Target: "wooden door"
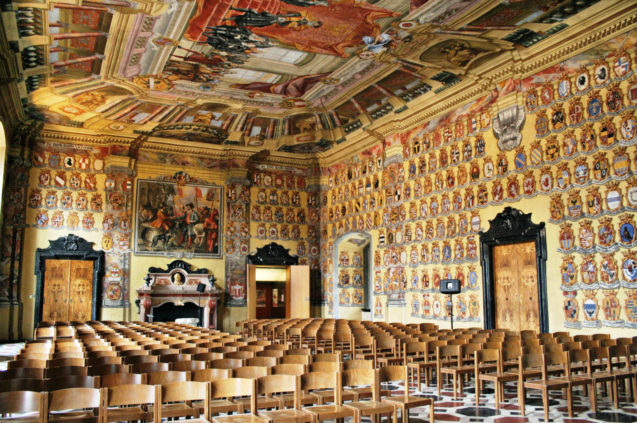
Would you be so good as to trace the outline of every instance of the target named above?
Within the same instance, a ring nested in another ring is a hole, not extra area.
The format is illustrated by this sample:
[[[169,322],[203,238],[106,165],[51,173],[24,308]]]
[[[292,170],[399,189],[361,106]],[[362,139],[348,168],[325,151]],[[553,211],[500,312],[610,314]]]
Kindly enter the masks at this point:
[[[493,260],[495,308],[495,324],[496,328],[515,330],[540,330],[539,313],[538,286],[535,242],[525,242],[515,244],[497,245],[493,247]]]
[[[45,263],[45,270],[44,293],[42,319],[54,321],[58,320],[91,320],[92,312],[93,260],[69,260],[47,259]]]
[[[286,307],[287,299],[285,283],[269,283],[257,282],[256,287],[256,318],[286,318]]]
[[[69,286],[69,303],[68,320],[73,320],[84,321],[91,320],[92,301],[93,269],[93,261],[81,260],[69,260],[70,271]]]
[[[288,282],[289,287],[287,291],[289,294],[289,301],[287,301],[287,316],[291,318],[310,318],[310,286],[309,265],[294,265],[289,267]]]
[[[54,321],[61,320],[68,320],[69,282],[70,271],[69,260],[62,260],[48,259],[45,263],[44,298],[43,305],[42,320]]]

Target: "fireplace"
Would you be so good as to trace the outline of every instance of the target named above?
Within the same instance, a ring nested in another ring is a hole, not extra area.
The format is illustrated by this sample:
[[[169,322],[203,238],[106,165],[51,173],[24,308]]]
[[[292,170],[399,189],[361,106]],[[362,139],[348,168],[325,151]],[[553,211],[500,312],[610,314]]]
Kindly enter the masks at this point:
[[[217,329],[217,306],[221,291],[214,284],[215,277],[206,269],[197,269],[182,260],[176,260],[169,264],[167,269],[151,267],[145,279],[147,284],[137,290],[140,312],[140,320],[147,322],[174,321],[178,319],[197,319],[202,327]]]
[[[200,320],[200,315],[202,308],[192,303],[188,302],[181,305],[177,305],[174,303],[165,303],[159,306],[153,307],[152,310],[153,322],[173,322],[177,319],[182,319],[187,318]]]

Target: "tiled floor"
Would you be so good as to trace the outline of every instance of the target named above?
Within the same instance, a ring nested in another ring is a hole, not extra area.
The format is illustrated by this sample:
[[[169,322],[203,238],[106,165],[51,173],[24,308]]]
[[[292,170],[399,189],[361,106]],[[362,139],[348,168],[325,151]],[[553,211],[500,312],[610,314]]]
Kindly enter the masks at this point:
[[[441,422],[445,421],[454,422],[496,422],[500,423],[537,422],[544,422],[542,401],[539,392],[535,391],[527,394],[526,407],[526,416],[522,417],[517,405],[516,388],[515,383],[509,383],[505,389],[505,403],[502,404],[499,413],[495,409],[493,390],[488,388],[483,391],[481,397],[481,405],[476,408],[473,388],[466,388],[463,394],[457,399],[453,399],[451,386],[445,386],[439,398],[436,394],[436,388],[422,386],[418,392],[411,392],[415,395],[427,396],[435,398],[435,420]],[[598,422],[637,422],[637,404],[630,402],[625,393],[620,397],[620,408],[616,409],[612,406],[612,402],[598,390],[598,410],[596,414],[591,411],[588,396],[584,396],[582,391],[579,389],[574,392],[574,418],[568,418],[566,398],[562,398],[561,391],[552,391],[550,397],[550,405],[549,409],[551,422],[577,423]],[[6,361],[18,353],[23,344],[5,344],[0,346],[0,370],[6,370]],[[429,411],[427,407],[410,410],[410,423],[423,423],[429,421]],[[403,392],[403,387],[399,385],[392,385],[388,387],[398,394]]]

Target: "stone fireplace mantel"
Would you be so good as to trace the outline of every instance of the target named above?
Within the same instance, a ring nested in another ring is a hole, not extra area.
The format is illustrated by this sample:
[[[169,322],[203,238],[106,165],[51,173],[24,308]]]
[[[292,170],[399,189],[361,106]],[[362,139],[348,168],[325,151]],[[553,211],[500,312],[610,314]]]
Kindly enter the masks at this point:
[[[147,283],[137,290],[140,310],[140,320],[151,323],[154,319],[153,310],[167,303],[173,304],[178,307],[190,303],[203,308],[203,315],[201,326],[206,328],[217,329],[217,305],[222,291],[214,285],[214,276],[206,269],[196,269],[188,263],[181,260],[175,260],[169,264],[167,269],[151,267],[145,279]]]

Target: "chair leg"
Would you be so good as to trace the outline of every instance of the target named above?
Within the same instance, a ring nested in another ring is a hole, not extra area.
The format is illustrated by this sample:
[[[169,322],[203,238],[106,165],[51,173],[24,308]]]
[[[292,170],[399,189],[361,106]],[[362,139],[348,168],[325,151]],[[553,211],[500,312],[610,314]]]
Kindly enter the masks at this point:
[[[435,421],[435,412],[434,405],[434,401],[432,398],[430,406],[430,423],[434,423]]]
[[[495,383],[494,381],[494,386],[495,392],[494,396],[495,404],[496,411],[499,412],[500,408],[500,384],[496,381]]]
[[[402,421],[402,423],[408,423],[409,421],[408,409],[406,405],[401,405],[403,406],[400,406]],[[394,417],[395,419],[396,408],[394,411]]]
[[[518,384],[518,402],[520,405],[520,411],[522,416],[525,416],[525,393],[524,389],[523,382],[520,384]]]
[[[568,413],[569,417],[573,417],[573,411],[572,392],[572,388],[570,385],[567,389],[566,395],[567,397],[567,403]]]
[[[549,415],[549,409],[548,394],[548,390],[549,389],[546,388],[542,389],[542,395],[544,411],[545,419],[548,423]]]
[[[597,412],[597,398],[596,393],[595,384],[593,381],[589,390],[590,399],[593,410],[593,412]]]
[[[480,399],[479,401],[481,386],[481,382],[478,377],[475,384],[476,388],[475,389],[475,402],[476,406],[479,406],[480,404]]]

